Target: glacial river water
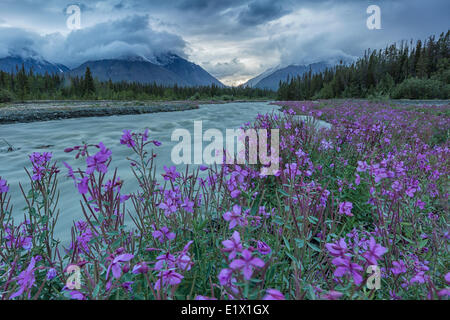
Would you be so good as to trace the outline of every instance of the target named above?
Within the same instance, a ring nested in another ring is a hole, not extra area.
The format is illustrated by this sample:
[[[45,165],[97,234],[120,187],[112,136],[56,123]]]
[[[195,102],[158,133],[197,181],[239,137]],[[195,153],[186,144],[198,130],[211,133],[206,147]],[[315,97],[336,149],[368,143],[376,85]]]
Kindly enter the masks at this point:
[[[51,152],[61,168],[61,172],[59,180],[60,200],[60,216],[55,236],[63,240],[69,238],[72,221],[82,218],[79,202],[81,198],[75,188],[72,180],[65,177],[67,171],[61,162],[65,161],[76,168],[85,168],[85,160],[74,160],[74,153],[63,153],[65,148],[81,144],[82,141],[93,144],[103,142],[112,152],[113,159],[110,168],[118,167],[118,174],[124,182],[123,193],[136,191],[136,184],[126,157],[133,155],[130,149],[119,143],[123,130],[128,129],[134,132],[144,132],[148,127],[151,140],[155,139],[162,142],[162,146],[153,148],[157,154],[157,173],[160,177],[164,165],[173,165],[170,157],[172,148],[179,142],[171,142],[172,132],[176,129],[188,129],[193,135],[194,121],[202,121],[204,131],[210,128],[219,129],[225,136],[225,129],[237,129],[246,122],[253,121],[258,113],[266,113],[279,108],[266,103],[232,103],[223,105],[202,105],[199,109],[177,112],[171,112],[135,115],[84,118],[60,120],[41,122],[0,125],[0,143],[2,148],[0,154],[0,176],[8,181],[10,185],[10,193],[14,207],[14,214],[19,219],[22,215],[25,202],[19,188],[19,181],[28,190],[27,176],[23,167],[31,168],[28,155],[34,152]],[[6,147],[1,138],[4,138],[18,150],[11,152],[5,152]],[[185,167],[181,164],[178,168]]]
[[[75,168],[85,168],[85,160],[74,160],[74,153],[63,153],[64,148],[80,145],[83,141],[92,144],[103,142],[112,152],[113,159],[110,168],[118,168],[118,175],[125,182],[121,193],[129,193],[136,190],[136,184],[126,157],[134,155],[127,147],[119,143],[123,130],[128,129],[134,132],[144,132],[148,127],[151,140],[155,139],[163,143],[160,147],[154,148],[157,154],[157,175],[162,176],[164,165],[171,166],[171,150],[178,142],[171,142],[172,132],[176,129],[188,129],[193,136],[194,121],[202,120],[203,132],[210,128],[215,128],[221,131],[225,137],[225,129],[237,129],[245,123],[253,121],[259,112],[263,114],[278,110],[279,106],[274,106],[267,103],[232,103],[221,105],[202,105],[199,109],[186,111],[133,115],[71,119],[41,122],[0,125],[0,145],[3,150],[0,154],[0,176],[8,181],[10,185],[10,193],[14,207],[14,216],[21,220],[25,203],[19,189],[19,181],[28,190],[27,176],[23,167],[31,168],[28,155],[34,152],[51,152],[61,169],[59,180],[60,199],[59,203],[60,216],[56,230],[56,237],[64,241],[70,237],[70,228],[73,220],[78,220],[83,217],[80,207],[80,197],[71,179],[65,177],[67,171],[61,162],[65,161]],[[1,145],[3,137],[18,150],[11,152],[5,152],[5,144]],[[185,168],[181,164],[178,169]],[[205,142],[204,147],[209,143]]]

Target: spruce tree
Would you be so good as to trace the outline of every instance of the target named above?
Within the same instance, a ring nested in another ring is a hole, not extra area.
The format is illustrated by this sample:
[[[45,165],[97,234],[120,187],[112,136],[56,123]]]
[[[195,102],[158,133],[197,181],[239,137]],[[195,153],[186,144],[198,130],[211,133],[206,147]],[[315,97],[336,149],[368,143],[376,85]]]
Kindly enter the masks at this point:
[[[84,95],[88,97],[92,97],[95,92],[94,78],[93,80],[93,78],[89,67],[86,67],[85,75],[84,80]]]

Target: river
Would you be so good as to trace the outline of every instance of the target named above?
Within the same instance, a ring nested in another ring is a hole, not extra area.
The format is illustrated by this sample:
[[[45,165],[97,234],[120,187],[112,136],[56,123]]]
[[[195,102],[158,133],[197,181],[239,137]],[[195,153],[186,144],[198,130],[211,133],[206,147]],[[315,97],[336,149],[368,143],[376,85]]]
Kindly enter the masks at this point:
[[[65,161],[75,168],[85,168],[84,160],[74,160],[74,153],[63,153],[65,148],[74,146],[83,143],[95,144],[102,142],[111,150],[113,159],[110,168],[118,168],[118,174],[124,182],[123,193],[135,192],[136,185],[126,156],[132,156],[132,151],[119,143],[123,130],[127,129],[136,132],[143,132],[148,128],[151,140],[155,139],[162,142],[162,146],[154,148],[158,156],[156,162],[158,175],[162,174],[164,165],[173,165],[170,156],[172,148],[179,142],[171,142],[172,132],[176,129],[188,129],[193,135],[194,121],[203,121],[203,132],[211,128],[219,129],[225,137],[225,129],[237,129],[245,123],[254,121],[258,113],[269,113],[279,108],[268,103],[230,103],[217,105],[201,105],[199,109],[177,112],[170,112],[135,115],[128,115],[104,117],[79,118],[41,122],[0,125],[0,140],[5,139],[18,150],[11,152],[5,152],[5,144],[0,155],[0,176],[10,184],[10,193],[14,207],[14,216],[21,219],[25,202],[19,188],[20,181],[28,192],[28,180],[24,167],[30,168],[29,155],[34,152],[51,152],[61,170],[59,177],[60,202],[59,207],[61,211],[55,235],[62,240],[67,240],[70,235],[70,229],[72,222],[83,217],[79,204],[80,198],[72,180],[65,177],[67,171],[61,162]],[[177,166],[180,170],[184,165]]]

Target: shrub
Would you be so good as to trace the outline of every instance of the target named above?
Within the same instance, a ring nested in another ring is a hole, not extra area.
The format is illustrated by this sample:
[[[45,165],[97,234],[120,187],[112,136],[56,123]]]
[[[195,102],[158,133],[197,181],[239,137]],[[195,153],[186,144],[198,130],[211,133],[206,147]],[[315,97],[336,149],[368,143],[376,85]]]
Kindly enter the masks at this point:
[[[392,93],[392,98],[397,99],[447,99],[450,95],[450,85],[444,83],[440,81],[432,79],[427,79],[409,78],[404,81],[395,87]]]
[[[0,89],[0,103],[7,102],[9,102],[13,100],[13,95],[9,91],[4,89]]]

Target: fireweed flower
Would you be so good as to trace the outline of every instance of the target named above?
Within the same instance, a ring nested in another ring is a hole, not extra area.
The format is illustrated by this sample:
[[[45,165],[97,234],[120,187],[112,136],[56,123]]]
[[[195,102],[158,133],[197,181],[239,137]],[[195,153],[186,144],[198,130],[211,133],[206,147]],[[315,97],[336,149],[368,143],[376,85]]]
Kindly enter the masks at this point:
[[[400,261],[395,261],[392,263],[394,267],[394,268],[391,269],[391,272],[395,275],[397,275],[408,272],[405,264],[403,260],[398,260]]]
[[[338,257],[334,259],[333,258],[332,263],[337,267],[334,273],[335,278],[336,277],[342,277],[346,275],[348,275],[352,276],[355,283],[355,284],[359,285],[363,280],[363,278],[360,273],[363,269],[360,265],[351,262],[350,257]]]
[[[369,241],[369,249],[362,255],[367,261],[370,265],[377,265],[377,260],[379,260],[383,254],[387,252],[387,248],[384,247],[376,243],[375,239],[372,236]]]
[[[50,268],[52,269],[49,269],[46,276],[47,280],[51,280],[55,278],[57,274],[57,272],[55,268]]]
[[[327,151],[325,150],[329,150],[333,148],[333,143],[330,141],[328,141],[324,139],[324,140],[321,141],[321,149]]]
[[[175,181],[179,176],[180,178],[180,174],[176,171],[176,167],[175,166],[171,166],[169,169],[167,166],[164,166],[164,169],[166,173],[162,175],[164,179],[164,180],[169,181]]]
[[[156,262],[153,269],[158,270],[174,268],[176,260],[174,256],[168,252],[166,253],[161,255],[156,258]]]
[[[367,170],[369,167],[365,161],[358,161],[357,164],[358,162],[357,172],[363,172],[367,171]]]
[[[223,214],[223,216],[224,220],[229,222],[229,228],[230,230],[234,228],[238,225],[243,226],[247,225],[247,221],[242,215],[242,209],[238,204],[234,205],[232,211],[227,212]]]
[[[34,273],[35,269],[35,265],[38,260],[37,257],[33,257],[30,262],[26,270],[22,271],[18,276],[16,279],[20,287],[19,290],[12,294],[9,299],[13,299],[16,297],[21,295],[32,288],[35,282],[35,277]],[[30,298],[30,295],[27,297]]]
[[[341,202],[339,205],[339,214],[344,214],[348,216],[353,216],[353,213],[352,215],[351,211],[353,207],[353,204],[350,202]]]
[[[235,231],[234,232],[231,238],[232,239],[222,241],[222,245],[226,248],[223,249],[224,252],[228,252],[229,254],[228,258],[231,260],[235,258],[237,254],[238,253],[242,251],[243,247],[241,243],[240,235],[239,232]]]
[[[81,180],[80,178],[78,184],[77,182],[77,187],[80,194],[86,194],[88,193],[88,189],[89,177],[83,177]]]
[[[265,264],[264,261],[257,257],[254,257],[252,252],[250,250],[246,249],[241,254],[242,258],[234,260],[230,263],[229,267],[233,270],[242,270],[244,277],[246,280],[250,280],[253,273],[254,268],[263,268]]]
[[[341,298],[343,294],[342,293],[337,291],[332,290],[321,296],[322,299],[329,300],[339,300],[340,296]]]
[[[113,258],[112,261],[107,270],[106,279],[108,279],[110,271],[112,271],[113,276],[117,279],[119,279],[122,274],[122,271],[121,262],[127,262],[134,258],[134,255],[124,253],[126,254],[121,254]]]
[[[184,277],[180,274],[171,269],[166,271],[161,272],[159,278],[156,282],[154,288],[156,290],[160,290],[162,286],[171,285],[176,285],[180,283]]]
[[[5,193],[7,193],[9,190],[9,186],[7,185],[7,181],[5,180],[0,179],[0,194]]]
[[[219,283],[223,286],[225,286],[230,285],[231,281],[232,273],[233,275],[233,270],[231,269],[225,268],[221,270],[218,276]]]
[[[149,135],[149,129],[147,128],[142,135],[142,138],[145,143],[148,139]]]
[[[355,183],[358,187],[359,186],[361,181],[360,176],[358,173],[355,173],[356,178],[355,179]]]
[[[337,257],[343,257],[347,251],[347,245],[343,237],[338,242],[334,243],[329,243],[325,244],[325,246],[332,256]]]
[[[35,181],[40,181],[44,176],[47,170],[46,167],[47,163],[51,160],[52,156],[52,154],[47,152],[41,154],[36,152],[29,156],[33,169],[33,173],[32,180]]]
[[[80,292],[76,290],[74,290],[70,291],[70,293],[71,299],[76,300],[86,300],[85,296]]]
[[[450,272],[449,272],[444,276],[446,277],[444,277],[447,284],[450,284]]]
[[[274,289],[267,289],[266,294],[263,299],[264,300],[285,300],[285,298],[283,294],[278,290]]]
[[[258,240],[257,243],[257,249],[259,253],[263,255],[267,255],[271,253],[272,251],[269,245],[267,245],[264,241]]]
[[[106,164],[110,157],[112,153],[109,149],[106,149],[106,148],[102,142],[100,142],[99,145],[100,151],[98,152],[93,156],[88,157],[86,160],[87,166],[86,173],[90,175],[91,174],[95,171],[97,171],[103,173],[107,173],[107,166]]]
[[[147,266],[146,262],[141,262],[137,264],[133,267],[132,273],[135,274],[146,274],[149,270],[148,266]]]
[[[133,133],[132,135],[131,130],[123,130],[123,134],[120,140],[120,144],[125,145],[129,148],[131,148],[135,146],[136,144],[133,138]],[[148,135],[147,136],[148,138]]]
[[[182,207],[186,212],[193,213],[194,211],[194,202],[192,201],[187,197],[186,197],[181,205],[181,209]]]
[[[157,239],[160,243],[164,243],[165,241],[170,240],[168,241],[175,239],[175,233],[171,232],[170,232],[169,228],[168,228],[164,226],[159,230],[155,230],[152,234],[153,238]]]
[[[194,300],[217,300],[217,298],[210,297],[199,295],[197,295]]]

